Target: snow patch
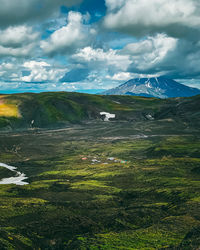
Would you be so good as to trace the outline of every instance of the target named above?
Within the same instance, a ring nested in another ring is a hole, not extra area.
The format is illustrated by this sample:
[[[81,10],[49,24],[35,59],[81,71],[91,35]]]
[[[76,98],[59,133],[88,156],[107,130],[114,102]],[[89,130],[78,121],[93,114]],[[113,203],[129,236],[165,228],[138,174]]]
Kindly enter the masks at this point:
[[[13,172],[16,172],[16,177],[5,178],[0,181],[0,184],[11,184],[22,185],[26,185],[30,183],[28,183],[23,181],[28,178],[25,174],[18,171],[17,172],[17,168],[13,166],[10,166],[6,164],[2,163],[0,163],[0,166],[8,169]]]
[[[111,114],[106,112],[100,112],[100,115],[103,116],[104,115],[105,116],[104,121],[110,121],[110,119],[113,119],[117,116],[115,114]]]
[[[149,115],[146,115],[146,118],[149,120],[154,120],[154,118],[151,114],[147,114]]]
[[[157,83],[159,84],[158,78],[157,77],[155,78]]]
[[[152,88],[150,80],[149,79],[145,82],[145,86],[148,88]]]

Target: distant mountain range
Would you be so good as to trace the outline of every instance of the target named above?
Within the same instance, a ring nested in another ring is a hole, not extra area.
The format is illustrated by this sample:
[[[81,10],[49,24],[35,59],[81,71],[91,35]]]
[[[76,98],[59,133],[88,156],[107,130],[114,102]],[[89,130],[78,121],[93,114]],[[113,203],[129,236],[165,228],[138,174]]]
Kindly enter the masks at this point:
[[[107,95],[129,95],[136,96],[153,97],[162,98],[183,97],[189,97],[194,96],[200,94],[200,89],[192,88],[179,83],[171,79],[168,79],[163,77],[160,77],[156,78],[142,78],[132,79],[125,83],[115,88],[103,92],[100,94]]]

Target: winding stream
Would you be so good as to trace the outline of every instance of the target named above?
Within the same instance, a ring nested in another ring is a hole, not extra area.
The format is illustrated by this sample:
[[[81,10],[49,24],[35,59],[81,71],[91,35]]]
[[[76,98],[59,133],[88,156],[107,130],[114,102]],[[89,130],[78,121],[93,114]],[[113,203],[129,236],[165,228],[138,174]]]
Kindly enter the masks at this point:
[[[6,164],[2,163],[0,163],[0,167],[2,167],[6,168],[15,173],[16,173],[16,176],[15,177],[5,178],[1,180],[0,179],[0,184],[11,184],[22,185],[26,185],[30,183],[23,181],[26,180],[28,178],[25,174],[18,171],[17,172],[17,168],[13,166],[10,166]]]

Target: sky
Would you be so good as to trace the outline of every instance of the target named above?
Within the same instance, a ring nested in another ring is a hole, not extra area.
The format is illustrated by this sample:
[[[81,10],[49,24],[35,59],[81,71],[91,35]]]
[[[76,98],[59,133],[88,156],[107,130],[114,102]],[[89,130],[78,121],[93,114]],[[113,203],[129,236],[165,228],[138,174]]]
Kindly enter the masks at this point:
[[[0,0],[0,93],[36,92],[47,91],[82,91],[92,93],[115,87],[133,78],[164,76],[168,78],[172,78],[182,83],[192,87],[200,88],[200,0],[194,0],[62,0]]]

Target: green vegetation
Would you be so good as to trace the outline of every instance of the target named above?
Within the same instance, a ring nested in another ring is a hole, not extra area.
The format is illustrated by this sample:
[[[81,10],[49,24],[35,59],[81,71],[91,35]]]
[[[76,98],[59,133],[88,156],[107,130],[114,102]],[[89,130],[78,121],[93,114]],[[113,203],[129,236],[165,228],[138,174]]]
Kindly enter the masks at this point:
[[[146,123],[142,128],[142,123],[118,123],[93,123],[86,126],[76,126],[56,131],[49,130],[28,132],[17,134],[0,134],[0,158],[2,162],[15,166],[29,177],[28,181],[30,184],[25,186],[7,185],[0,185],[0,249],[158,249],[198,249],[200,241],[200,160],[199,156],[200,148],[199,135],[182,134],[169,135],[172,130],[163,131],[169,136],[150,136],[146,138],[137,138],[139,124],[140,132],[149,129],[154,131],[159,123]]]
[[[0,96],[0,161],[1,162],[17,167],[20,172],[25,173],[28,178],[29,185],[22,186],[10,185],[0,185],[0,249],[49,249],[53,250],[62,249],[187,249],[198,249],[200,245],[200,143],[199,136],[200,116],[199,110],[200,96],[188,98],[179,98],[162,100],[153,98],[149,98],[126,96],[103,96],[60,92],[62,93],[21,94]],[[103,122],[100,116],[101,111],[110,112],[116,114],[116,119],[110,123]],[[14,173],[0,166],[0,179],[11,177]]]
[[[181,129],[189,129],[191,126],[196,128],[200,121],[199,110],[198,108],[200,100],[200,96],[197,96],[189,98],[180,98],[161,100],[162,99],[127,96],[107,96],[83,94],[78,93],[56,92],[51,93],[44,93],[36,94],[30,93],[6,95],[0,97],[0,130],[14,130],[18,129],[22,130],[36,128],[58,128],[73,124],[82,124],[87,122],[103,120],[102,119],[99,113],[103,111],[116,114],[116,120],[119,121],[139,122],[150,121],[147,115],[152,115],[154,119],[158,123],[178,124]]]

